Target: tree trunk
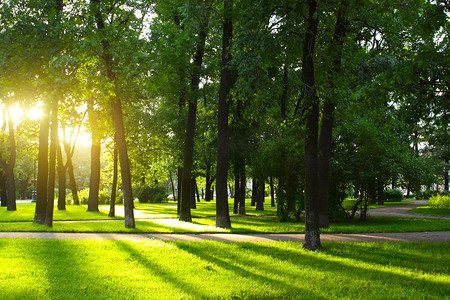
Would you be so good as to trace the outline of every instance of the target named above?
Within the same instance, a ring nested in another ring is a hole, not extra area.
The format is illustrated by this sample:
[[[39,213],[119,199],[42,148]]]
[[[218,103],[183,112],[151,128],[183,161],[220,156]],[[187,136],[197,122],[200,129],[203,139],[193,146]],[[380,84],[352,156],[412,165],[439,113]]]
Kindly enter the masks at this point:
[[[444,190],[447,192],[449,192],[449,159],[446,159],[445,162],[446,164],[444,170]]]
[[[177,202],[177,213],[179,216],[180,212],[180,206],[182,190],[182,186],[181,182],[182,178],[183,169],[182,167],[178,167],[177,170],[177,197],[178,201]]]
[[[58,101],[55,96],[52,102],[51,109],[51,120],[50,131],[51,129],[50,142],[48,172],[47,202],[46,215],[44,225],[52,228],[53,220],[54,205],[55,191],[55,181],[57,148],[59,143],[58,129],[58,115],[57,117],[58,109]]]
[[[134,201],[132,193],[131,179],[131,175],[129,161],[128,157],[126,140],[123,119],[121,101],[118,99],[114,99],[112,104],[113,108],[113,117],[114,125],[117,136],[117,143],[119,155],[119,159],[121,171],[122,185],[124,200],[125,222],[125,228],[135,228],[135,222],[133,209],[134,207]]]
[[[184,148],[183,174],[182,175],[182,190],[180,208],[180,216],[178,220],[192,222],[189,203],[190,201],[190,191],[193,161],[194,143],[197,109],[197,98],[200,82],[201,68],[203,61],[207,31],[206,33],[207,26],[205,26],[200,28],[199,37],[199,42],[196,47],[195,55],[193,61],[193,74],[192,72],[190,87],[191,91],[188,103],[188,121],[186,131]]]
[[[314,63],[313,59],[314,55],[315,38],[317,34],[318,20],[317,11],[317,2],[313,0],[308,1],[309,7],[309,14],[307,20],[307,30],[303,45],[302,79],[304,87],[305,107],[308,108],[306,120],[306,126],[307,134],[305,148],[305,242],[303,247],[310,250],[317,250],[321,248],[318,213],[319,207],[318,162],[318,133],[319,111],[319,100],[316,94],[315,84]]]
[[[16,159],[16,149],[15,140],[14,125],[9,106],[7,110],[8,116],[8,120],[9,142],[9,151],[10,155],[6,167],[6,180],[7,202],[7,211],[16,211],[16,195],[14,174],[14,170]]]
[[[205,201],[208,202],[212,200],[212,192],[211,190],[212,184],[214,181],[214,176],[212,176],[211,172],[210,163],[207,163],[206,166],[206,173],[205,178],[206,176],[205,193]]]
[[[252,187],[251,202],[251,206],[255,206],[256,204],[257,197],[258,185],[257,180],[254,178],[252,178]]]
[[[1,207],[7,207],[7,201],[6,184],[6,176],[4,172],[2,171],[0,171],[0,193],[1,203]]]
[[[245,158],[241,158],[240,171],[240,179],[239,206],[239,214],[242,215],[246,215],[245,198],[246,200],[246,181],[245,162]]]
[[[57,161],[58,183],[58,210],[66,210],[66,168],[63,162],[63,160],[61,146],[58,142],[57,149]]]
[[[335,93],[336,86],[334,82],[336,77],[339,76],[341,69],[342,54],[345,34],[346,34],[346,26],[345,24],[347,17],[348,4],[346,0],[342,0],[338,10],[332,45],[330,52],[333,56],[331,66],[328,71],[328,79],[331,89],[331,95],[325,99],[320,132],[319,149],[320,155],[318,159],[319,175],[319,226],[322,228],[329,228],[329,217],[328,213],[329,203],[330,167],[331,146],[332,142],[333,114],[335,110],[335,105],[332,98],[336,97],[337,93]]]
[[[256,202],[256,209],[257,211],[261,211],[265,209],[264,208],[265,185],[264,181],[262,182],[257,181],[257,185]]]
[[[196,198],[195,200],[196,192],[196,185],[195,180],[193,177],[190,182],[190,189],[189,187],[190,195],[190,209],[196,209]]]
[[[113,175],[112,188],[111,193],[110,208],[108,216],[110,217],[114,217],[115,215],[115,209],[116,193],[117,189],[118,173],[118,151],[116,143],[117,140],[115,135],[114,137],[114,141],[113,160]]]
[[[378,179],[377,181],[377,185],[378,203],[379,205],[383,205],[385,201],[383,190],[384,190],[384,186],[382,181]]]
[[[122,106],[121,100],[117,97],[118,91],[116,89],[116,96],[111,99],[112,113],[112,117],[117,138],[117,145],[119,154],[119,158],[121,170],[122,184],[124,199],[125,223],[125,228],[135,228],[135,222],[133,210],[134,206],[131,183],[131,177],[129,161],[127,150],[127,146],[123,119]],[[113,70],[113,59],[110,50],[110,45],[108,39],[102,39],[102,46],[103,50],[102,57],[105,64],[106,74],[110,82],[116,86],[116,81],[115,74]],[[103,32],[105,28],[103,17],[100,10],[101,5],[99,0],[91,0],[92,7],[94,11],[97,27],[99,32]]]
[[[49,105],[44,102],[43,107],[43,115],[40,122],[39,141],[38,166],[38,171],[36,191],[36,203],[35,214],[33,222],[40,224],[44,224],[47,206],[47,193],[48,171],[48,153],[49,143],[48,145],[50,122],[49,116],[50,114]]]
[[[171,184],[172,193],[173,197],[173,199],[176,203],[177,199],[175,195],[175,188],[173,180],[172,174],[169,170],[169,176]]]
[[[69,180],[72,193],[73,203],[75,205],[80,205],[80,203],[78,195],[76,180],[75,179],[73,166],[71,158],[67,157],[68,160],[66,164],[69,177]]]
[[[216,182],[216,227],[231,228],[231,224],[228,206],[227,182],[228,168],[228,146],[229,142],[228,129],[228,100],[230,93],[232,83],[231,64],[232,58],[230,48],[232,37],[233,29],[231,17],[231,12],[233,4],[233,0],[224,0],[224,19],[223,24],[222,47],[221,70],[221,74],[219,91],[218,124],[218,144]]]
[[[240,190],[240,173],[236,162],[235,171],[235,189],[233,205],[233,212],[234,214],[238,214],[239,210]]]
[[[275,203],[274,188],[273,178],[274,177],[270,176],[270,187],[271,203],[271,207],[275,207]]]
[[[91,125],[93,129],[92,135],[91,156],[91,169],[90,178],[89,193],[88,206],[87,211],[99,211],[98,205],[99,203],[99,193],[100,175],[101,167],[100,163],[101,149],[101,139],[96,131],[98,130],[94,116],[90,116],[91,121]]]

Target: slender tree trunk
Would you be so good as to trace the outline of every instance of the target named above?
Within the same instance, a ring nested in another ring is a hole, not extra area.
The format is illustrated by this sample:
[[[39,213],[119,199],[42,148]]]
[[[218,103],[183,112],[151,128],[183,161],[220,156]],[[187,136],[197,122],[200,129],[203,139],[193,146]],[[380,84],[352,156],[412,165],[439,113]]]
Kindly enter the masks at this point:
[[[246,182],[245,163],[245,158],[241,158],[240,171],[240,184],[239,203],[239,214],[242,215],[246,215],[245,199],[246,197]]]
[[[449,190],[449,159],[446,159],[445,162],[446,164],[444,170],[444,189],[447,193]]]
[[[100,164],[101,148],[101,140],[99,137],[97,132],[95,132],[97,127],[94,120],[92,120],[96,118],[94,116],[90,116],[92,128],[93,128],[92,136],[91,155],[91,169],[89,191],[89,195],[88,206],[87,211],[99,211],[98,207],[99,199],[99,194],[100,174],[101,168]]]
[[[51,111],[51,123],[50,128],[51,132],[50,141],[49,162],[48,167],[48,177],[47,200],[46,215],[44,225],[52,228],[53,220],[54,205],[55,193],[55,184],[57,149],[59,142],[58,129],[58,115],[57,117],[58,109],[58,101],[56,97],[52,100]]]
[[[177,213],[179,216],[180,212],[180,206],[182,190],[182,186],[181,181],[182,177],[183,169],[182,167],[178,167],[177,170],[177,197],[178,201],[177,202]]]
[[[257,181],[257,185],[256,200],[256,209],[257,211],[261,211],[264,210],[264,203],[265,189],[265,185],[264,181],[262,182]]]
[[[240,192],[240,178],[239,169],[236,162],[235,171],[235,191],[233,204],[233,212],[234,214],[238,214],[239,210]]]
[[[319,208],[318,161],[318,134],[319,112],[319,100],[316,94],[315,84],[314,63],[313,57],[314,57],[315,38],[317,34],[318,21],[317,10],[317,2],[313,0],[308,1],[309,11],[307,21],[307,30],[303,45],[302,79],[304,87],[305,106],[308,110],[306,120],[306,124],[307,134],[305,148],[305,242],[303,246],[305,249],[316,250],[321,249],[318,212]]]
[[[252,189],[251,202],[251,206],[255,206],[256,204],[257,197],[258,183],[256,179],[254,178],[252,178]]]
[[[219,91],[218,124],[218,153],[216,179],[216,227],[231,228],[231,223],[229,213],[227,187],[228,163],[228,145],[229,141],[228,130],[228,100],[230,93],[232,83],[231,64],[232,58],[230,49],[232,38],[233,29],[231,17],[231,12],[233,4],[233,0],[224,0],[224,18],[223,25],[222,48],[221,74]]]
[[[275,207],[275,203],[274,188],[273,178],[274,177],[270,176],[270,187],[271,203],[271,207]]]
[[[39,142],[38,165],[38,170],[36,192],[36,205],[35,214],[33,222],[40,224],[44,224],[47,206],[47,194],[48,172],[48,159],[49,143],[48,145],[50,122],[50,111],[48,103],[44,102],[43,107],[43,115],[40,123]]]
[[[112,117],[116,134],[117,134],[117,144],[119,155],[119,160],[121,169],[122,185],[124,200],[125,222],[125,228],[135,228],[135,222],[133,210],[134,206],[131,183],[131,177],[129,161],[127,150],[127,146],[124,126],[121,100],[117,95],[120,91],[116,90],[116,96],[111,99],[112,113]],[[102,57],[105,64],[106,74],[110,82],[116,85],[116,81],[115,74],[113,70],[113,59],[110,50],[110,45],[108,39],[102,39],[102,46],[103,50]],[[99,32],[103,32],[105,30],[105,26],[102,14],[100,9],[101,5],[100,0],[91,0],[91,4],[94,11],[97,27]]]
[[[191,91],[188,103],[188,121],[186,131],[184,149],[183,171],[182,176],[182,195],[180,206],[180,214],[179,221],[192,222],[189,203],[190,201],[190,191],[193,161],[194,143],[197,109],[197,98],[200,82],[201,68],[203,61],[207,31],[206,33],[207,26],[200,28],[199,36],[200,40],[197,46],[193,62],[193,72],[191,79],[190,87]]]
[[[173,180],[172,174],[169,170],[169,176],[171,184],[172,193],[173,197],[173,199],[176,203],[177,199],[175,195],[175,188]]]
[[[116,136],[114,136],[114,140],[113,161],[113,177],[111,195],[109,215],[109,217],[114,217],[115,215],[115,205],[117,188],[118,174],[118,151],[116,143]]]
[[[189,187],[190,195],[190,209],[196,209],[196,204],[195,193],[196,195],[195,188],[196,190],[195,184],[195,180],[193,177],[190,182],[190,189]]]
[[[60,143],[58,143],[57,148],[57,161],[58,183],[58,210],[66,210],[66,168],[63,162],[62,152]]]
[[[0,171],[0,191],[1,203],[1,207],[7,207],[7,201],[6,184],[6,176],[4,172]]]
[[[7,202],[7,211],[16,211],[16,195],[14,174],[14,170],[16,159],[16,149],[15,140],[14,125],[10,111],[10,107],[7,108],[8,118],[9,144],[9,159],[6,166],[6,180]]]

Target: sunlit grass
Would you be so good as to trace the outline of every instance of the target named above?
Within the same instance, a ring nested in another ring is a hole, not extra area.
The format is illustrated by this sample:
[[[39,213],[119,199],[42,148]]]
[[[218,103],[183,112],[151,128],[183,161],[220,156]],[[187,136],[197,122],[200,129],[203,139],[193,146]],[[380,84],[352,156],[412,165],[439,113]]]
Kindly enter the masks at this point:
[[[450,209],[444,209],[432,208],[428,206],[424,206],[422,207],[418,207],[411,210],[409,210],[409,212],[418,213],[426,215],[435,215],[450,216]]]
[[[300,243],[287,242],[261,243],[230,243],[206,241],[202,242],[166,242],[154,240],[135,241],[85,240],[0,239],[0,287],[3,299],[226,299],[333,299],[337,298],[354,299],[444,299],[450,294],[449,243],[323,243],[326,250],[316,253],[303,250]]]
[[[53,219],[56,221],[73,220],[98,220],[119,219],[123,219],[123,217],[118,217],[112,218],[108,217],[108,211],[92,212],[87,212],[87,205],[67,205],[65,210],[58,210],[55,206],[54,211],[54,215]],[[35,203],[30,204],[17,204],[17,211],[7,211],[5,207],[0,207],[0,222],[25,222],[34,220],[35,210]]]
[[[51,232],[114,232],[137,233],[207,233],[218,232],[241,233],[304,233],[304,223],[279,222],[276,218],[266,217],[253,217],[251,218],[231,218],[232,229],[223,230],[225,229],[215,227],[215,220],[207,218],[194,219],[193,223],[181,222],[176,219],[153,219],[136,221],[136,229],[125,229],[123,221],[102,221],[94,222],[90,221],[68,222],[54,222],[51,228],[30,222],[12,222],[0,223],[0,232],[15,231],[27,232],[25,231],[38,232],[42,231]],[[324,233],[346,233],[399,232],[447,231],[450,231],[450,220],[413,218],[383,217],[369,217],[368,221],[364,222],[357,220],[343,220],[340,222],[331,223],[330,228],[320,230]]]

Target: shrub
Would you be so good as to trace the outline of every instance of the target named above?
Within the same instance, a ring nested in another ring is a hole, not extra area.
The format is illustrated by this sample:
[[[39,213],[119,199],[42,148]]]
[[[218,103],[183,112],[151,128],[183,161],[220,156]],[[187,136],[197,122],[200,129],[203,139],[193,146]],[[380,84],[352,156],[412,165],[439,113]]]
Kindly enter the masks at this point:
[[[426,191],[422,191],[417,194],[416,199],[420,199],[427,200],[434,196],[438,195],[438,193],[437,191],[427,190]]]
[[[450,196],[441,195],[437,194],[439,195],[432,196],[428,201],[428,206],[429,206],[433,208],[444,209],[450,209]]]
[[[158,185],[152,186],[145,184],[138,186],[135,190],[135,195],[138,199],[140,203],[160,203],[167,200],[168,195],[164,186]]]
[[[388,189],[383,191],[384,197],[386,202],[395,202],[402,201],[403,199],[403,193],[401,190],[395,189]]]

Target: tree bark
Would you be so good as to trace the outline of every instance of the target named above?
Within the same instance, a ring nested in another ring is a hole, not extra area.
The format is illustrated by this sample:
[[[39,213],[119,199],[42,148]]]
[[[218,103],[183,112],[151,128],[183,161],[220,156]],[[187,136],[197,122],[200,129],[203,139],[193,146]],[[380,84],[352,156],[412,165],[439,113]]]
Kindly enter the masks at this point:
[[[90,113],[89,116],[90,121],[92,130],[91,158],[91,169],[90,178],[89,193],[88,206],[87,211],[99,211],[98,205],[99,201],[99,193],[100,175],[101,167],[100,163],[101,149],[101,138],[98,131],[100,130],[94,115],[93,107],[92,103],[90,108],[88,108]]]
[[[304,88],[305,106],[308,110],[306,120],[306,128],[307,132],[305,148],[305,241],[303,248],[311,250],[316,250],[321,249],[318,210],[319,199],[318,170],[318,133],[319,111],[319,101],[316,92],[315,85],[314,62],[313,58],[314,54],[315,40],[317,33],[318,22],[317,11],[317,1],[311,0],[308,3],[309,11],[307,21],[307,30],[304,41],[302,65],[302,79]]]
[[[264,203],[265,189],[265,185],[264,181],[262,182],[257,181],[257,185],[256,200],[256,209],[257,211],[261,211],[264,210]]]
[[[49,143],[48,145],[50,122],[50,111],[48,103],[44,102],[43,107],[43,115],[40,122],[39,141],[38,166],[38,170],[36,192],[36,203],[35,214],[33,222],[40,224],[44,224],[45,220],[47,205],[47,194],[48,172],[48,157]]]
[[[131,177],[129,161],[127,150],[127,146],[123,119],[122,106],[121,100],[117,95],[119,91],[116,89],[116,96],[111,99],[112,113],[112,117],[116,134],[117,134],[117,144],[119,155],[119,160],[121,169],[122,181],[122,186],[124,197],[125,225],[126,228],[135,228],[135,222],[133,210],[134,206],[131,183]],[[110,45],[108,39],[102,39],[102,51],[103,49],[102,58],[105,64],[106,74],[110,82],[116,84],[115,73],[113,69],[113,61],[112,56],[110,53]],[[94,11],[96,21],[98,30],[100,32],[104,31],[105,27],[104,21],[100,9],[100,0],[91,0],[92,7]]]
[[[200,29],[199,36],[199,41],[196,47],[195,55],[193,61],[193,72],[191,78],[190,86],[191,92],[188,101],[188,119],[185,138],[183,167],[182,180],[182,189],[180,205],[180,213],[179,220],[182,221],[191,222],[190,203],[190,192],[193,161],[194,143],[197,109],[197,98],[200,82],[201,68],[203,61],[205,44],[206,42],[207,26],[205,26]]]
[[[63,162],[62,152],[60,143],[58,143],[57,148],[57,161],[58,183],[58,210],[66,210],[66,167]]]
[[[51,105],[51,118],[50,133],[51,131],[50,140],[49,158],[48,171],[48,178],[47,199],[47,203],[45,220],[44,225],[52,228],[53,220],[54,205],[55,191],[56,159],[57,153],[57,149],[59,142],[58,129],[58,101],[54,95]]]
[[[242,215],[246,215],[245,199],[246,197],[246,181],[245,162],[245,158],[241,158],[240,171],[240,187],[239,185],[240,190],[239,195],[239,214]]]
[[[2,171],[0,171],[0,193],[1,203],[1,207],[7,207],[7,201],[6,184],[6,176],[4,172]]]
[[[7,202],[7,211],[15,211],[16,209],[15,181],[14,176],[14,170],[16,159],[16,147],[15,142],[14,123],[10,111],[10,107],[7,108],[8,120],[9,142],[9,158],[6,167],[6,180]]]
[[[227,186],[228,164],[228,146],[229,142],[228,129],[228,100],[230,93],[232,83],[231,64],[232,58],[230,49],[232,38],[233,28],[231,16],[231,11],[233,4],[233,0],[224,0],[224,16],[222,42],[221,79],[220,77],[218,117],[218,144],[216,182],[216,227],[231,228],[231,223],[229,214]]]
[[[113,175],[112,188],[111,193],[110,208],[108,216],[110,217],[114,217],[115,215],[115,205],[117,188],[118,174],[118,151],[116,143],[116,136],[114,136],[114,140],[113,161]]]
[[[341,64],[344,39],[346,32],[346,23],[348,5],[347,0],[342,0],[338,10],[331,51],[329,52],[333,54],[332,64],[328,72],[328,79],[332,96],[326,98],[324,102],[321,126],[320,132],[318,165],[319,169],[319,226],[322,228],[329,228],[329,217],[328,213],[329,207],[330,164],[333,122],[334,120],[333,114],[335,110],[335,105],[331,97],[336,97],[334,78],[337,77],[341,70]]]
[[[274,188],[273,178],[274,177],[270,176],[270,187],[271,203],[271,207],[275,207],[275,203]]]

